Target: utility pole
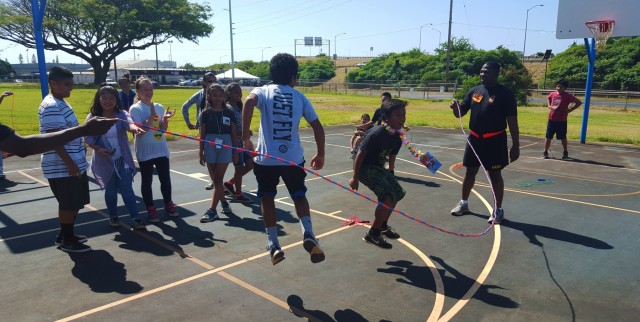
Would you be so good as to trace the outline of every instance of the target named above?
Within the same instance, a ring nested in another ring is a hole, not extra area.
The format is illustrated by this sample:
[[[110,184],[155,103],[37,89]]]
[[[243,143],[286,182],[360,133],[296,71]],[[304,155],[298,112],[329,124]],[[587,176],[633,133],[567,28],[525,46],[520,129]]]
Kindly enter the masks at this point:
[[[450,65],[451,45],[451,34],[452,16],[453,0],[450,0],[449,25],[448,23],[448,33],[447,54],[446,60],[445,75],[445,83],[448,83]]]

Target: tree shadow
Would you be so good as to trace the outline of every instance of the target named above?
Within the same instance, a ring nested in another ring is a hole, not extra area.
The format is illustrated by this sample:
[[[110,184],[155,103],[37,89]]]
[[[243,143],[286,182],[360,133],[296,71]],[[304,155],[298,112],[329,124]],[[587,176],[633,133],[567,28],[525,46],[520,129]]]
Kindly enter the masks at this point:
[[[386,268],[378,268],[376,271],[391,274],[397,274],[403,278],[395,279],[399,282],[435,292],[435,281],[431,278],[432,274],[429,268],[425,266],[415,266],[412,262],[405,260],[398,260],[385,263],[392,267]],[[445,296],[456,299],[461,299],[466,293],[476,282],[476,280],[468,277],[449,265],[441,259],[434,256],[430,257],[445,269],[437,269],[444,283]],[[480,285],[473,298],[494,306],[506,308],[518,308],[519,304],[508,297],[490,292],[493,289],[501,290],[505,288],[493,285],[484,285]],[[447,272],[454,276],[447,275]]]
[[[127,272],[124,264],[116,261],[111,254],[103,250],[94,250],[90,252],[80,254],[68,253],[69,257],[73,260],[75,265],[72,269],[72,274],[81,281],[89,286],[92,291],[98,293],[106,293],[133,294],[140,292],[143,288],[139,283],[131,281],[127,281]]]
[[[289,311],[298,317],[305,318],[309,321],[338,322],[364,322],[369,321],[361,315],[351,309],[337,310],[332,317],[324,311],[305,309],[303,301],[298,295],[291,295],[286,299],[289,306]]]

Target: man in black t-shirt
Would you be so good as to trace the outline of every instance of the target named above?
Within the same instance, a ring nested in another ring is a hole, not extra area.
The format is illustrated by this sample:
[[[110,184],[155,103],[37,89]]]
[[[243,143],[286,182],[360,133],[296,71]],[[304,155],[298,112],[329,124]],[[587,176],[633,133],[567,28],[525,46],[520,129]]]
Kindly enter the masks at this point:
[[[381,106],[375,110],[370,122],[358,125],[357,128],[359,130],[364,131],[370,128],[371,126],[376,125],[381,125],[381,124],[384,120],[383,121],[381,110],[382,112],[382,106],[383,106],[385,102],[389,101],[392,99],[392,95],[388,92],[383,92],[381,95]]]
[[[504,216],[502,205],[504,186],[501,170],[509,164],[519,158],[519,135],[516,100],[512,92],[497,81],[501,65],[495,62],[486,62],[480,72],[481,84],[470,89],[461,104],[455,101],[451,104],[454,116],[459,118],[471,111],[469,125],[470,133],[466,147],[463,161],[466,171],[462,186],[462,199],[450,214],[459,216],[469,212],[468,203],[468,198],[475,182],[475,177],[481,165],[488,171],[495,195],[495,207],[488,221],[498,224],[503,220]],[[511,134],[512,146],[508,154],[508,149],[506,129],[507,125]]]

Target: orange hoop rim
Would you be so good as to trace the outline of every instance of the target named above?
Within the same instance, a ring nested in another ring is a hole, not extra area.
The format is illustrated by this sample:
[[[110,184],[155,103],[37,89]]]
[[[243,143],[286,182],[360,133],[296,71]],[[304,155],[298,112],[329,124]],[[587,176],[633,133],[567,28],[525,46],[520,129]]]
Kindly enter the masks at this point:
[[[592,20],[594,21],[589,21],[585,22],[585,25],[591,29],[596,30],[601,33],[608,33],[612,32],[613,27],[615,24],[615,20]],[[607,26],[604,29],[603,26]]]

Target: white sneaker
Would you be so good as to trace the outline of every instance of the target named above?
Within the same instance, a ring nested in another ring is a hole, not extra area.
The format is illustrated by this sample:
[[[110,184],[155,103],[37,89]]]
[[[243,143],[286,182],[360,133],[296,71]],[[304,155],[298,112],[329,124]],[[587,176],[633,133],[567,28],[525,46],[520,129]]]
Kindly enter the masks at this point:
[[[451,211],[451,215],[456,216],[461,216],[470,212],[468,207],[468,203],[463,203],[463,201],[460,201]]]

